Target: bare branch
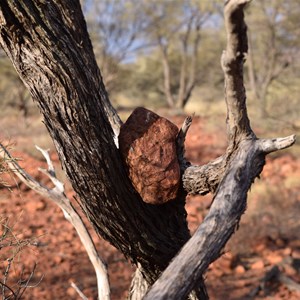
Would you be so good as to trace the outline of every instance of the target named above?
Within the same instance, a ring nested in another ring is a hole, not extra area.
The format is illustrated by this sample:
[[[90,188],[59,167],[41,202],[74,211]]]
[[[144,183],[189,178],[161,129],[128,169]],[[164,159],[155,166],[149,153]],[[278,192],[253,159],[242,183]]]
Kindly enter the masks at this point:
[[[3,284],[0,280],[0,286],[2,286],[2,293],[3,299],[7,299],[5,297],[4,290],[6,289],[10,291],[14,298],[16,298],[16,294],[14,292],[9,286],[4,283]]]
[[[253,140],[245,140],[240,143],[240,146],[236,153],[236,157],[229,164],[226,174],[223,178],[218,188],[209,212],[205,219],[193,236],[186,244],[146,295],[145,299],[175,299],[175,294],[178,299],[184,299],[193,288],[193,286],[207,268],[209,264],[220,256],[221,250],[235,230],[240,218],[246,207],[246,198],[247,192],[252,182],[251,178],[255,178],[261,171],[265,160],[261,160],[261,153]]]
[[[184,155],[185,153],[185,146],[184,146],[186,135],[192,123],[192,120],[194,115],[190,116],[188,116],[184,121],[182,126],[178,133],[176,140],[177,153],[178,159],[180,165],[181,171],[183,171],[190,165],[186,160]]]
[[[243,66],[248,48],[247,37],[247,28],[244,19],[244,14],[243,9],[250,0],[230,0],[226,2],[224,10],[224,17],[227,34],[227,47],[222,56],[221,61],[225,79],[225,98],[227,106],[227,118],[228,134],[230,139],[234,139],[239,133],[247,134],[245,135],[253,134],[251,130],[246,108],[246,95],[243,80]]]
[[[5,288],[7,288],[6,282],[7,282],[8,277],[11,266],[13,260],[14,259],[11,258],[7,259],[8,263],[4,273],[3,283],[1,283],[2,287],[2,294],[5,299],[4,295],[5,297]],[[12,291],[11,288],[10,290]]]
[[[19,281],[19,286],[23,288],[22,291],[20,288],[19,292],[21,293],[18,294],[18,298],[21,299],[22,299],[22,297],[28,287],[30,287],[29,284],[31,280],[34,275],[36,268],[37,264],[35,263],[31,272],[27,279],[25,281],[21,279]],[[43,277],[44,276],[42,276],[41,281]],[[23,275],[23,272],[22,273]]]
[[[107,270],[105,263],[103,262],[96,249],[92,239],[87,229],[80,216],[64,193],[64,189],[63,185],[54,175],[55,173],[53,165],[49,156],[48,152],[37,147],[45,157],[48,164],[49,171],[43,170],[44,175],[45,174],[51,179],[55,186],[53,189],[50,189],[40,183],[34,179],[22,169],[19,165],[12,157],[5,147],[1,143],[0,145],[2,149],[1,155],[9,157],[7,163],[10,168],[18,177],[23,183],[43,196],[49,198],[57,204],[62,210],[66,218],[75,228],[80,238],[83,245],[84,246],[96,272],[98,288],[98,295],[99,299],[110,299],[110,291]]]
[[[226,161],[225,156],[221,156],[205,165],[199,166],[192,165],[187,167],[184,171],[182,178],[183,182],[183,186],[186,192],[192,194],[197,194],[204,195],[210,192],[214,194],[216,190],[222,178],[223,178],[226,167]]]
[[[88,299],[78,287],[74,282],[71,282],[71,286],[73,287],[80,297],[80,298],[84,300],[88,300]]]
[[[296,139],[296,137],[295,135],[291,135],[283,138],[267,139],[260,139],[260,143],[261,149],[263,152],[267,154],[273,152],[287,148],[291,146],[295,143]]]

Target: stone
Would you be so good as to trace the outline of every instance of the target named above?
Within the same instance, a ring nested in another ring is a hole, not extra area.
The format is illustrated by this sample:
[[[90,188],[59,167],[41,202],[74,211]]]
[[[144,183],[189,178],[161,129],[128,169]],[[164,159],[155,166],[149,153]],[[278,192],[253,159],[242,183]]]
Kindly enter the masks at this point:
[[[262,259],[260,259],[258,260],[251,265],[251,269],[254,270],[259,270],[264,269],[265,265]]]
[[[284,256],[290,256],[292,252],[292,249],[289,247],[285,248],[282,250],[283,257]]]
[[[37,211],[42,211],[46,209],[46,202],[44,200],[40,199],[37,197],[38,198],[31,201],[28,201],[25,206],[29,213],[35,213]]]
[[[246,271],[245,267],[242,265],[237,265],[234,270],[236,274],[244,274]]]
[[[275,265],[281,263],[283,259],[283,257],[277,253],[273,253],[269,254],[266,258],[266,259],[271,265]]]
[[[168,120],[159,116],[151,111],[141,107],[135,109],[128,119],[121,127],[119,137],[119,148],[128,170],[129,177],[135,189],[140,195],[144,202],[154,204],[163,204],[176,198],[178,192],[180,181],[180,169],[177,157],[176,148],[176,137],[178,133],[178,127]]]
[[[294,249],[291,254],[294,259],[300,259],[300,250],[296,249]]]

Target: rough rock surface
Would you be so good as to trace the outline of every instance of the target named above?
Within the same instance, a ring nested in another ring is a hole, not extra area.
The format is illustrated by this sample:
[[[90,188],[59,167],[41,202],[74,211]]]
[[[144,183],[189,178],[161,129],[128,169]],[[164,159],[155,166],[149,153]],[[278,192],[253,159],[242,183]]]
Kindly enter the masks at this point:
[[[176,147],[175,142],[178,131],[178,127],[166,119],[144,108],[136,108],[122,127],[120,131],[119,140],[120,150],[128,169],[129,176],[135,189],[141,196],[144,202],[154,204],[162,204],[176,198],[180,181],[180,170],[177,158]]]

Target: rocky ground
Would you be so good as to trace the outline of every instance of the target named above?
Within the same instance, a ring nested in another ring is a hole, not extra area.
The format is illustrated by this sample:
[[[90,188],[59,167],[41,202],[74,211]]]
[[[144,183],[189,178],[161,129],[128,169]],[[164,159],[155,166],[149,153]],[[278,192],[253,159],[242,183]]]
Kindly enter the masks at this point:
[[[287,152],[283,152],[269,158],[262,174],[261,180],[256,182],[249,197],[248,209],[240,225],[239,230],[224,250],[224,255],[210,266],[205,276],[210,295],[212,300],[229,299],[233,300],[260,299],[282,299],[287,300],[300,299],[300,241],[299,237],[300,223],[300,159]],[[1,268],[0,278],[4,277],[5,269],[10,268],[7,284],[13,287],[21,276],[27,278],[36,263],[36,269],[22,299],[80,299],[70,283],[74,282],[89,299],[96,299],[96,284],[94,271],[73,227],[65,220],[61,211],[49,199],[44,199],[15,179],[5,177],[12,186],[10,190],[2,186],[0,196],[0,220],[2,224],[11,229],[12,233],[8,232],[9,241],[17,247],[6,246],[0,250]],[[187,138],[187,156],[194,163],[202,164],[222,154],[226,146],[223,125],[220,130],[213,132],[205,129],[205,120],[196,117]],[[92,232],[93,237],[96,242],[99,252],[108,265],[111,283],[112,299],[124,299],[129,285],[134,267],[119,253],[106,242],[100,239]],[[203,219],[209,208],[211,196],[199,197],[188,196],[187,201],[187,208],[189,225],[192,233]],[[17,144],[13,151],[15,156],[21,158],[20,164],[35,178],[50,186],[50,183],[37,169],[46,165],[43,161],[23,151],[19,153]],[[12,264],[5,259],[12,255],[16,256]],[[67,184],[68,197],[73,197],[73,192]],[[175,117],[174,122],[179,125],[183,119]],[[60,165],[54,153],[52,158],[56,165]],[[21,240],[27,240],[27,245],[22,244]]]

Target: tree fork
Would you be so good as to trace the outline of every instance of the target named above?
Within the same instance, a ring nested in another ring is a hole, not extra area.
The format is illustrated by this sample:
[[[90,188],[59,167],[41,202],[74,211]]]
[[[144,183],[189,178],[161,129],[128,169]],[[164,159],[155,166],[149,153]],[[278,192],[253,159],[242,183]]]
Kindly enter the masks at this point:
[[[82,208],[98,234],[109,241],[134,263],[141,266],[140,270],[149,285],[153,284],[161,272],[166,268],[170,261],[190,237],[186,219],[186,212],[184,207],[186,194],[182,188],[177,200],[158,207],[144,203],[132,186],[125,169],[118,150],[114,142],[114,133],[118,134],[120,120],[109,102],[93,52],[80,6],[79,1],[42,1],[33,0],[23,1],[5,0],[0,2],[0,43],[43,114],[45,124],[53,140],[63,167],[75,191],[80,197]]]

